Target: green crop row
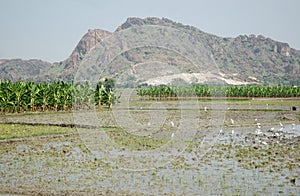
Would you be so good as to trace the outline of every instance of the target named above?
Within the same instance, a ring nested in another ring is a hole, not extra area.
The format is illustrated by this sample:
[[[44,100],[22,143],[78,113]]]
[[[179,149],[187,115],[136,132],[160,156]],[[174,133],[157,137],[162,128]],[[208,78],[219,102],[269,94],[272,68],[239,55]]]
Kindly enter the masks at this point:
[[[188,97],[249,97],[247,98],[254,97],[300,97],[300,87],[282,86],[218,86],[198,85],[182,87],[177,87],[171,86],[161,85],[159,86],[153,86],[142,88],[137,88],[137,94],[142,97],[151,99],[152,98],[165,98]]]
[[[22,82],[0,81],[0,112],[15,112],[30,111],[65,110],[89,108],[96,106],[96,107],[100,108],[101,105],[105,105],[109,108],[116,100],[117,98],[114,94],[113,90],[114,86],[114,81],[110,79],[106,79],[104,82],[100,82],[93,88],[87,83],[68,84],[63,82],[45,83]]]

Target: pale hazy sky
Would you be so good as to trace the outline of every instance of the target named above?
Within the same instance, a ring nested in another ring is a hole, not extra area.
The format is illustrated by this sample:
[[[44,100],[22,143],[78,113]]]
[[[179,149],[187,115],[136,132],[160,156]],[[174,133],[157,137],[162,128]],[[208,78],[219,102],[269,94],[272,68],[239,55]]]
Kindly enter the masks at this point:
[[[165,17],[184,24],[192,25],[206,32],[221,36],[234,37],[241,34],[261,34],[276,40],[288,43],[293,48],[300,49],[300,0],[179,0],[85,0],[0,0],[0,59],[5,58],[21,58],[25,59],[36,58],[52,62],[64,60],[70,54],[81,38],[88,30],[97,28],[106,30],[113,31],[129,17],[139,17],[144,18],[148,16],[159,17]]]

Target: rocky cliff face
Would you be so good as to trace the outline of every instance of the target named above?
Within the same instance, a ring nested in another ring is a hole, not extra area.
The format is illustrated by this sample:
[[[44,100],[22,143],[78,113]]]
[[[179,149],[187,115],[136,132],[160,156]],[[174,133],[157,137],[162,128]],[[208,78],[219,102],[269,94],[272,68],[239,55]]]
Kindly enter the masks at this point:
[[[112,33],[109,32],[104,30],[98,29],[89,29],[87,33],[84,35],[75,48],[70,56],[64,61],[55,64],[55,68],[56,66],[58,70],[62,71],[56,75],[56,78],[60,80],[72,80],[73,75],[76,71],[80,63],[93,48],[102,41],[106,38],[112,34]]]
[[[172,21],[172,20],[165,18],[159,19],[161,18],[152,17],[148,17],[144,19],[134,17],[130,17],[132,18],[129,18],[121,25],[116,29],[116,32],[119,31],[135,26],[150,25],[155,25],[168,26],[190,32],[204,33],[204,32],[195,27],[187,25],[185,25],[181,23]]]
[[[65,64],[66,64],[65,68],[74,67],[76,67],[87,54],[98,44],[104,39],[112,34],[112,33],[109,32],[104,30],[98,29],[92,29],[94,30],[89,29],[87,33],[84,35],[75,48],[70,56],[66,61]]]

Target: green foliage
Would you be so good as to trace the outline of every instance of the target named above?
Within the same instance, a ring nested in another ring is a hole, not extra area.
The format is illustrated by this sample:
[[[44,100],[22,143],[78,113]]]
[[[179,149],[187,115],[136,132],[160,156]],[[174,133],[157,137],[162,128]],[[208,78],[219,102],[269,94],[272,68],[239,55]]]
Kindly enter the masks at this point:
[[[72,133],[76,132],[76,129],[69,128],[67,127],[47,126],[36,126],[26,125],[8,124],[0,124],[0,140],[7,139],[18,138],[22,138],[29,137],[46,135],[63,134]]]
[[[300,113],[299,111],[296,115],[296,116],[300,121]]]
[[[212,86],[202,85],[204,86],[196,85],[192,86],[180,87],[166,86],[162,85],[160,86],[153,86],[142,88],[137,89],[137,94],[144,98],[151,98],[149,99],[160,98],[158,99],[168,98],[172,99],[180,97],[239,97],[300,97],[300,87],[280,86],[272,86],[274,87],[266,86]]]
[[[115,82],[114,80],[110,78],[106,78],[103,83],[100,81],[96,86],[95,93],[94,91],[95,102],[99,110],[101,105],[107,105],[108,107],[109,110],[111,106],[111,105],[116,103],[118,100],[120,98],[114,95]]]
[[[115,87],[115,81],[111,78],[105,78],[104,82],[99,82],[99,84],[104,84],[102,85],[106,88],[104,89],[109,92],[109,91],[113,91]]]
[[[114,94],[114,81],[111,79],[107,79],[103,82],[99,82],[97,85],[95,90],[90,87],[88,83],[79,83],[75,84],[73,83],[69,84],[62,81],[60,82],[49,83],[17,82],[13,83],[10,81],[0,81],[0,111],[5,113],[6,112],[39,111],[45,111],[52,110],[56,111],[61,110],[71,110],[72,108],[77,109],[92,108],[93,105],[100,107],[100,105],[107,105],[109,109],[118,99]]]

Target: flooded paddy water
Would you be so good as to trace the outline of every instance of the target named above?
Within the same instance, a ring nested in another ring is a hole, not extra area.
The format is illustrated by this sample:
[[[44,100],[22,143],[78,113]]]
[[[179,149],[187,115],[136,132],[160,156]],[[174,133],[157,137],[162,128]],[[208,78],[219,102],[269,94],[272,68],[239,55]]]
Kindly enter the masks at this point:
[[[92,195],[206,195],[300,195],[300,123],[297,117],[298,113],[289,110],[290,105],[282,104],[268,104],[250,105],[246,102],[232,102],[222,105],[200,102],[195,109],[193,103],[187,101],[179,110],[175,102],[169,101],[162,104],[147,102],[135,103],[129,106],[119,105],[111,111],[104,110],[100,112],[80,111],[76,113],[68,112],[60,112],[2,115],[0,119],[0,123],[20,123],[71,126],[80,125],[75,133],[60,135],[0,140],[0,194],[21,194],[25,195],[38,194],[45,195],[49,194]],[[120,121],[124,115],[128,115],[138,123],[134,124],[130,120]],[[114,142],[108,143],[107,138]],[[181,122],[184,116],[185,122]]]

